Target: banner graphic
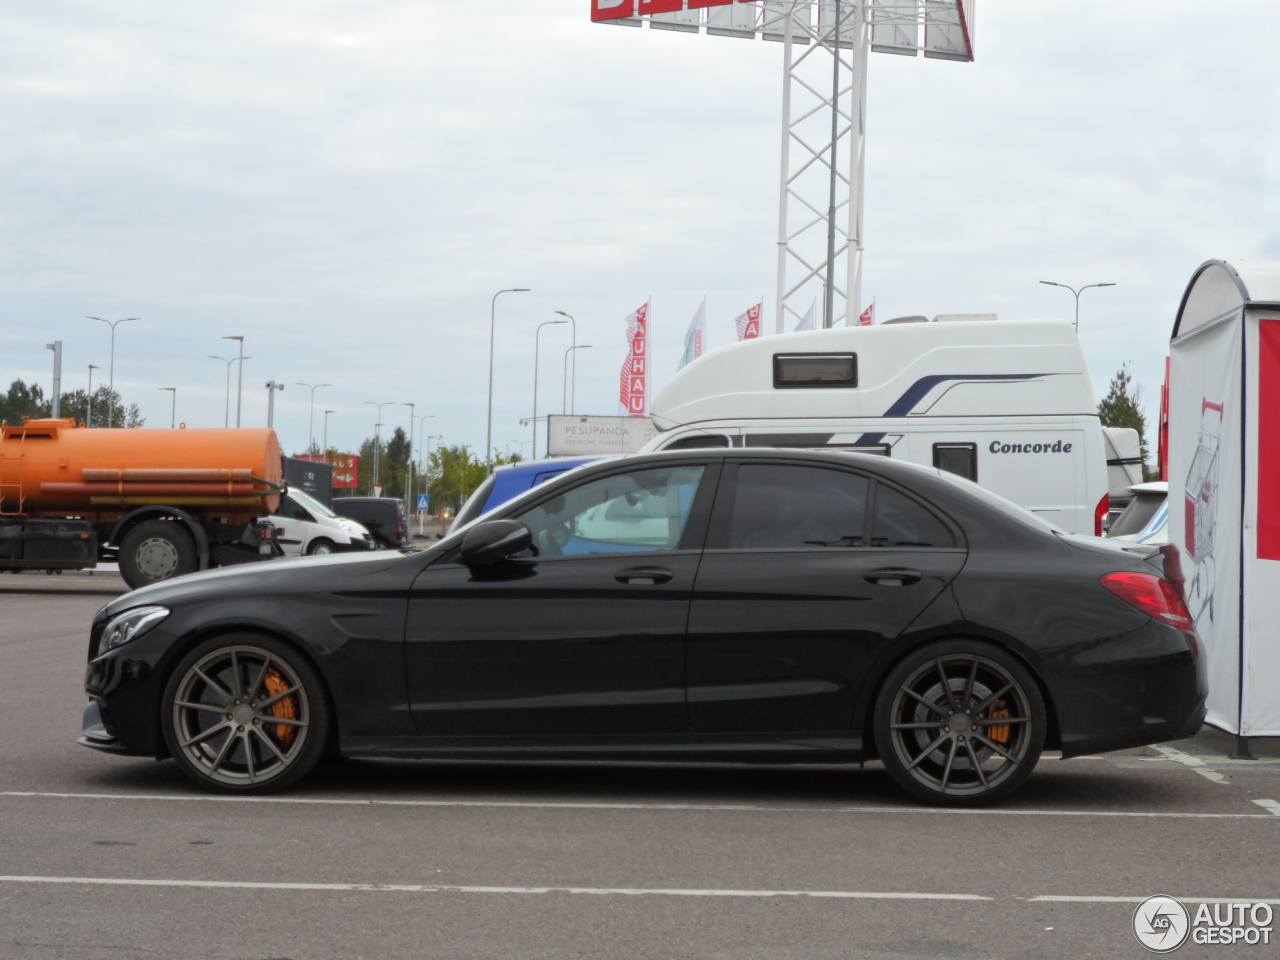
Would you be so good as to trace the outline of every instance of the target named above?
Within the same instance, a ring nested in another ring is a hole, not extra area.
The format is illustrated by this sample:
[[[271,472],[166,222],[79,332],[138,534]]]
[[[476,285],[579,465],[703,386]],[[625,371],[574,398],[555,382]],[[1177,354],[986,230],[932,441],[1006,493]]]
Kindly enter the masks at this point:
[[[874,319],[875,301],[867,307],[859,317],[857,326],[870,326],[874,324]]]
[[[706,318],[705,313],[706,301],[705,296],[691,322],[686,334],[683,353],[677,369],[681,369],[693,360],[703,355],[705,351],[706,327]]]
[[[626,318],[627,326],[625,336],[628,346],[627,354],[622,366],[620,377],[620,411],[623,415],[642,417],[647,415],[647,339],[650,303],[647,302]]]
[[[816,298],[811,306],[794,329],[795,332],[806,331],[811,331],[816,329]]]
[[[1257,418],[1257,559],[1280,560],[1280,320],[1259,319],[1258,413]]]
[[[763,301],[751,307],[745,312],[735,318],[735,322],[738,341],[760,337],[760,326]]]

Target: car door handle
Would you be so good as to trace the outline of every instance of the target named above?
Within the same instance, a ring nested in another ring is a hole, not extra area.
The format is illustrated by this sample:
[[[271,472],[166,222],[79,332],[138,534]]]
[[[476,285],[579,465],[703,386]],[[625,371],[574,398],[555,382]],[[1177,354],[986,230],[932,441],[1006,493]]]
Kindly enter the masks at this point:
[[[618,571],[615,575],[616,580],[623,583],[639,585],[652,585],[665,583],[671,580],[674,575],[670,570],[657,567],[634,567]]]
[[[920,571],[903,568],[886,568],[870,571],[864,574],[864,579],[871,583],[882,586],[902,586],[914,584],[920,581],[923,575]]]

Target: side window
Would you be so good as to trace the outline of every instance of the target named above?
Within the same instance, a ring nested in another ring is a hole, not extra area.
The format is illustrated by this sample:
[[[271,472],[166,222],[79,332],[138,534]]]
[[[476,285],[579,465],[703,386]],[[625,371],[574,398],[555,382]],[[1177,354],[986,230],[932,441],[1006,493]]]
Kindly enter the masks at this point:
[[[795,465],[746,464],[739,467],[726,547],[733,549],[765,549],[807,547],[851,547],[864,545],[868,479],[838,470]]]
[[[955,547],[954,539],[945,525],[924,507],[897,491],[882,484],[877,484],[871,539],[871,547]]]
[[[705,468],[699,464],[650,469],[606,477],[583,484],[529,510],[518,517],[532,532],[535,556],[545,557],[662,551],[677,549]]]
[[[933,448],[933,463],[934,467],[954,474],[975,482],[977,481],[977,448],[975,443],[934,443]]]
[[[312,517],[301,507],[287,495],[282,495],[280,499],[280,506],[274,514],[284,519],[296,520],[307,522],[314,522]]]
[[[700,435],[680,438],[664,449],[694,449],[717,448],[727,448],[729,444],[728,437],[721,435]]]

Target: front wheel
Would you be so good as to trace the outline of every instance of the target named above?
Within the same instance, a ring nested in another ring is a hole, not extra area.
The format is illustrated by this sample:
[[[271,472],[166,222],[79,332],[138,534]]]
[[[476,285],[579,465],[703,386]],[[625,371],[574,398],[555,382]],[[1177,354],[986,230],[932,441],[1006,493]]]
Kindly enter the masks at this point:
[[[332,555],[335,551],[335,546],[333,542],[327,539],[321,538],[312,541],[307,550],[307,555]]]
[[[1027,780],[1038,761],[1045,740],[1046,712],[1039,688],[1026,668],[1015,657],[992,645],[976,641],[947,641],[930,645],[910,655],[891,672],[875,703],[875,737],[881,758],[893,779],[905,790],[925,802],[952,806],[988,804],[1013,792]]]
[[[321,680],[307,660],[290,645],[265,635],[243,634],[216,637],[199,645],[180,662],[166,685],[161,707],[164,734],[171,754],[193,781],[230,792],[261,793],[283,789],[308,773],[323,755],[329,724],[329,708]]]
[[[130,587],[134,589],[193,572],[198,568],[199,558],[192,536],[176,521],[158,519],[145,521],[133,527],[122,538],[117,557],[120,573]]]

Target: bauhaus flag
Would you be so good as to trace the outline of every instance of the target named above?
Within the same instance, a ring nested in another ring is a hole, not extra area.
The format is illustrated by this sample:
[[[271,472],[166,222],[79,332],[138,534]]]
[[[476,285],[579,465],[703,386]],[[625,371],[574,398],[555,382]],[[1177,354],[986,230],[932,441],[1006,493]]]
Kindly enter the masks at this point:
[[[875,305],[873,300],[873,304],[868,306],[859,317],[858,322],[858,326],[869,326],[874,324],[874,313]]]
[[[735,318],[738,341],[760,337],[760,328],[762,309],[762,302],[751,307],[747,311]]]
[[[706,302],[704,297],[691,322],[686,335],[683,354],[677,369],[681,369],[691,361],[703,355],[705,351],[706,327],[705,308]]]
[[[650,304],[647,302],[626,318],[627,326],[625,336],[628,346],[627,353],[622,366],[620,377],[620,406],[622,415],[642,417],[647,415],[647,339]]]

